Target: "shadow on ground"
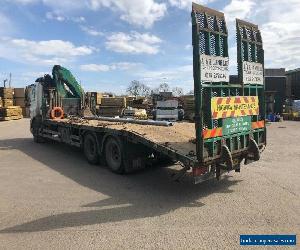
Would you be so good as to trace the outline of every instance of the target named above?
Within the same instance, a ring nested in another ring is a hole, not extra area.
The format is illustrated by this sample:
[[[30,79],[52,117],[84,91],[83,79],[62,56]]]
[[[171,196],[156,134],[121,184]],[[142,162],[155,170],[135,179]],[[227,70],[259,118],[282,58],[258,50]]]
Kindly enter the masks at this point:
[[[213,193],[229,193],[233,191],[228,188],[237,184],[240,180],[232,180],[230,176],[226,176],[219,182],[215,180],[205,182],[199,185],[194,185],[188,177],[179,183],[172,181],[171,176],[174,170],[167,168],[162,168],[158,167],[148,168],[135,174],[127,175],[118,175],[111,173],[106,167],[95,166],[89,165],[80,151],[65,145],[55,143],[35,144],[31,138],[21,138],[0,141],[0,150],[10,150],[15,149],[25,153],[30,157],[40,162],[59,173],[83,186],[108,196],[109,198],[88,204],[85,204],[82,211],[63,213],[42,218],[1,230],[0,233],[31,232],[44,231],[112,222],[117,222],[140,218],[160,216],[182,207],[200,207],[206,205],[198,200]],[[91,207],[91,211],[86,209]]]

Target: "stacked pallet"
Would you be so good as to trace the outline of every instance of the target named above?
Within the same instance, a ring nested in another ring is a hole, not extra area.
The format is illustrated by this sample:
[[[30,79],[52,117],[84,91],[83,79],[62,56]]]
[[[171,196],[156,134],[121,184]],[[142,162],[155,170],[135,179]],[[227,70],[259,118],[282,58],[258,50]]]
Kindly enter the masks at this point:
[[[0,120],[2,121],[15,120],[23,118],[22,112],[22,108],[19,106],[14,106],[14,92],[13,88],[8,88],[0,87],[0,92],[1,102],[2,104],[0,108]]]
[[[13,106],[13,88],[8,88],[0,87],[0,94],[2,105],[3,108],[8,107]]]
[[[18,106],[11,106],[9,107],[4,107],[0,108],[0,121],[4,121],[15,120],[22,119],[23,117],[22,112],[22,108]]]
[[[182,97],[182,100],[184,112],[184,119],[187,120],[193,121],[194,120],[195,112],[195,100],[193,95],[187,95]]]
[[[101,116],[111,117],[120,116],[124,113],[123,112],[126,107],[126,98],[122,97],[110,97],[106,98],[102,98],[101,100],[101,104],[97,110],[97,114]]]
[[[14,88],[14,106],[18,106],[22,108],[22,115],[25,117],[27,117],[25,97],[25,89],[23,88]]]

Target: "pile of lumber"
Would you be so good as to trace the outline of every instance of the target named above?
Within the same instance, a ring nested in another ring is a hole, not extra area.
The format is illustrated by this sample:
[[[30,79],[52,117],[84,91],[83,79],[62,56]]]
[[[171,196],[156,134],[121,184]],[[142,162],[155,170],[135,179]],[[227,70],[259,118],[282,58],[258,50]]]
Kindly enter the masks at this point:
[[[23,112],[22,108],[18,105],[21,103],[19,99],[16,104],[15,102],[14,104],[14,90],[15,89],[11,88],[0,87],[0,99],[1,103],[0,108],[0,120],[2,121],[15,120],[23,118],[22,112]],[[25,93],[23,96],[24,108],[25,106]],[[17,90],[17,95],[20,95],[20,91]]]
[[[126,107],[126,98],[122,97],[106,97],[101,99],[101,104],[100,104],[98,109],[97,110],[97,115],[102,116],[111,117],[120,116],[122,115],[124,110]]]
[[[13,88],[10,88],[0,87],[1,106],[4,107],[8,107],[13,106]]]
[[[106,98],[102,98],[101,102],[101,106],[110,107],[120,107],[125,108],[126,106],[126,98],[122,97],[110,97]]]
[[[28,110],[26,110],[25,93],[25,89],[23,88],[14,88],[14,106],[18,106],[22,108],[22,113],[23,117],[28,117]]]
[[[195,111],[195,100],[193,95],[185,95],[187,96],[182,96],[182,101],[184,112],[184,119],[187,120],[194,121]]]
[[[12,106],[8,107],[4,107],[0,108],[0,120],[2,121],[17,120],[23,118],[22,112],[22,108],[18,106]]]

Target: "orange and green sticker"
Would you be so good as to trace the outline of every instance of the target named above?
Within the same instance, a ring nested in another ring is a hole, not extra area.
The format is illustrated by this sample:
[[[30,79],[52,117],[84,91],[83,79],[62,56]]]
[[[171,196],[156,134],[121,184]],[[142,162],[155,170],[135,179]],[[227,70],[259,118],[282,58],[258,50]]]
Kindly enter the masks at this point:
[[[213,97],[211,100],[211,105],[212,119],[216,119],[234,117],[248,116],[257,115],[259,114],[259,103],[258,96],[237,96],[233,97]]]

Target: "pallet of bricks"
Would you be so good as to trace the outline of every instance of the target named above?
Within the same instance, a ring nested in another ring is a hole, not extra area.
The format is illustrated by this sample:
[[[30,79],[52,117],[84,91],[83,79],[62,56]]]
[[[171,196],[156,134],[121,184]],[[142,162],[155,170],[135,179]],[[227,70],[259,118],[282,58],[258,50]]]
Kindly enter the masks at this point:
[[[14,106],[14,92],[13,88],[10,88],[0,87],[0,97],[1,101],[0,110],[0,121],[17,120],[23,118],[22,112],[22,108],[19,106]]]
[[[195,113],[195,100],[193,95],[185,95],[187,96],[182,96],[182,101],[184,112],[184,119],[187,120],[194,121]]]
[[[123,112],[126,107],[126,98],[124,97],[105,97],[101,99],[101,103],[98,108],[97,113],[99,116],[112,117],[118,116],[122,116]]]

